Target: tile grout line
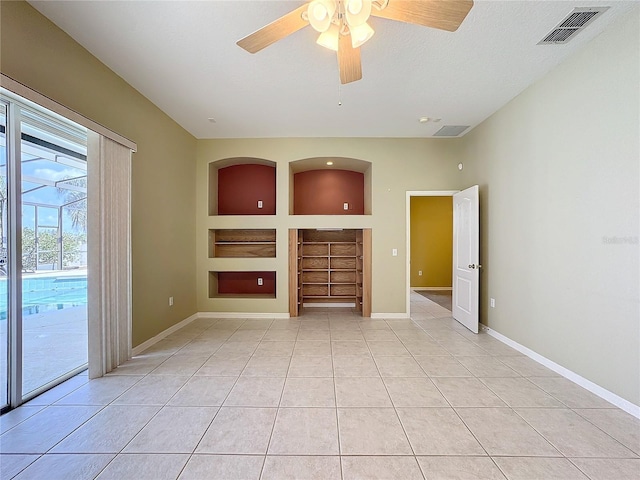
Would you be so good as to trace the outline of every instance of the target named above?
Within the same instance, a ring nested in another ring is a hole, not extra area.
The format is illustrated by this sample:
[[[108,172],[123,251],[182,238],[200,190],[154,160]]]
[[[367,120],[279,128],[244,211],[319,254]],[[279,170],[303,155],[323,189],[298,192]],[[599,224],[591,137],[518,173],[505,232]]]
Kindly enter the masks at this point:
[[[418,466],[420,473],[424,476],[417,460],[415,451],[413,446],[406,431],[405,427],[400,418],[399,414],[391,396],[388,390],[387,386],[381,373],[378,365],[372,352],[368,342],[365,337],[365,342],[378,372],[381,382],[386,392],[398,422],[401,427],[411,451],[412,455]],[[393,330],[386,320],[384,320],[385,324],[393,331]]]
[[[501,397],[487,385],[475,374],[471,372],[474,377],[475,378],[481,381],[481,383],[506,404],[506,407],[494,407],[497,408],[508,408],[516,415],[520,418],[539,435],[543,439],[551,446],[560,454],[560,458],[567,458],[552,442],[543,435],[528,422],[520,415],[516,412],[514,408],[509,405],[508,403],[501,399]],[[506,474],[499,466],[495,461],[491,455],[489,455],[485,448],[473,432],[459,414],[456,408],[452,404],[452,408],[458,417],[463,423],[469,432],[471,433],[478,443],[483,449],[487,455],[501,472],[506,476]],[[517,377],[503,377],[506,378],[526,378],[517,372],[519,376]],[[553,398],[560,401],[546,391],[544,392],[548,394]],[[549,457],[552,458],[559,458],[557,457]],[[435,386],[440,390],[437,385]],[[559,402],[562,403],[564,406],[564,402]],[[496,356],[492,356],[493,359]],[[532,382],[533,385],[537,386]],[[463,406],[459,408],[464,408]],[[535,408],[534,406],[530,408]],[[443,395],[445,394],[441,392]]]
[[[329,322],[329,331],[330,351],[332,374],[332,379],[334,395],[335,412],[336,422],[336,427],[338,450],[339,460],[340,476],[341,480],[343,480],[344,474],[343,470],[342,457],[342,445],[340,431],[340,425],[338,415],[337,386],[336,388],[335,375],[334,361],[333,348],[333,340],[330,320]]]
[[[207,427],[204,430],[200,438],[194,447],[192,452],[187,460],[183,466],[178,476],[179,477],[182,473],[193,457],[195,453],[200,445],[207,432],[217,417],[221,410],[224,403],[228,397],[235,386],[240,377],[239,374],[223,400],[220,402],[221,404],[209,423]],[[241,322],[238,326],[228,338],[222,344],[216,351],[217,352],[228,340],[245,322]],[[213,326],[220,322],[220,318],[209,327],[206,331],[213,328]],[[197,372],[197,371],[190,377],[193,378]],[[175,397],[178,392],[175,393],[171,398]],[[178,391],[185,387],[183,385]],[[213,353],[210,358],[214,356],[215,352]],[[188,379],[184,384],[188,383]]]
[[[521,415],[519,413],[517,410],[512,408],[512,411],[517,417],[521,419],[531,428],[542,438],[557,451],[562,458],[567,458],[566,456],[560,449],[556,444],[549,439],[541,432],[536,428],[525,418]]]
[[[418,363],[420,370],[426,374],[426,378],[434,385],[436,389],[445,400],[451,409],[453,409],[460,420],[485,452],[485,455],[492,460],[492,464],[500,472],[506,476],[506,474],[496,462],[496,458],[503,457],[510,457],[515,458],[519,457],[528,458],[548,458],[569,460],[568,464],[585,474],[572,459],[559,452],[558,448],[521,416],[515,409],[516,408],[524,412],[528,409],[542,409],[546,408],[551,409],[551,407],[538,406],[524,407],[514,407],[509,404],[502,407],[472,407],[475,408],[507,408],[531,428],[556,450],[560,453],[560,457],[551,456],[545,457],[522,455],[517,456],[505,455],[497,455],[494,457],[488,454],[486,450],[471,431],[459,414],[456,408],[452,406],[450,401],[446,398],[440,389],[435,383],[432,377],[427,373],[422,365]],[[559,401],[563,407],[557,407],[554,409],[569,410],[574,413],[589,426],[594,427],[615,441],[627,450],[633,453],[634,457],[616,457],[616,459],[637,459],[638,455],[632,450],[610,433],[591,421],[588,417],[583,416],[580,412],[581,408],[571,408],[565,403],[556,398],[555,396],[533,382],[530,377],[524,375],[516,370],[517,377],[484,377],[480,376],[476,373],[471,373],[471,377],[477,380],[492,393],[501,399],[500,395],[493,389],[483,381],[483,379],[494,378],[521,378],[526,379],[529,384],[539,389],[553,399]],[[338,455],[340,463],[341,479],[343,475],[342,464],[342,451],[340,441],[339,421],[337,417],[337,390],[335,372],[335,367],[333,351],[333,332],[331,329],[330,316],[329,318],[329,340],[331,347],[331,361],[334,396],[336,403],[336,425],[338,429]],[[359,332],[362,336],[368,349],[368,354],[373,360],[378,372],[378,378],[380,378],[391,401],[391,404],[402,427],[406,438],[409,439],[405,429],[404,431],[404,425],[400,419],[395,403],[391,397],[385,381],[385,377],[382,376],[374,355],[369,344],[370,340],[365,337],[363,329],[359,326]],[[281,405],[284,397],[284,391],[289,375],[288,375],[293,359],[293,351],[289,358],[289,364],[280,396],[280,400],[276,409],[276,414],[267,446],[267,452],[265,453],[260,474],[262,477],[268,454],[268,449],[272,441],[274,431],[278,413],[281,409],[286,408]],[[84,425],[101,412],[108,406],[112,405],[114,401],[135,386],[144,378],[153,374],[153,370],[143,375],[134,383],[116,397],[108,404],[101,406],[101,408],[64,438],[56,443],[53,448]],[[169,405],[170,400],[176,396],[178,392],[184,388],[184,383],[153,415],[137,433],[132,438],[119,453],[117,453],[97,475],[101,474],[122,452],[140,432],[142,429],[146,428],[153,419],[156,418],[160,411]],[[272,319],[270,325],[263,334],[258,344],[249,357],[241,372],[237,376],[229,391],[221,403],[224,404],[243,372],[246,370],[248,362],[255,357],[256,350],[265,342],[264,338],[271,329],[271,325],[273,325],[274,321]],[[188,457],[185,463],[183,464],[179,474],[183,472],[191,459],[194,455],[195,451],[213,422],[223,405],[221,405],[211,421],[200,438],[191,454]],[[56,404],[63,399],[72,394],[73,390],[54,402],[56,403],[50,403],[37,412],[16,424],[12,428],[21,424],[25,421],[43,411],[48,409],[53,406],[60,407],[64,406]],[[428,324],[426,320],[421,324],[412,319],[411,322],[432,339],[434,339],[437,344],[442,347],[444,345],[430,335],[428,330],[426,330]],[[413,457],[417,462],[417,456],[410,441],[409,442],[410,447],[413,454],[407,455],[376,455],[376,457],[384,458],[385,457]],[[210,326],[188,342],[180,349],[169,356],[169,358],[174,357],[182,350],[212,327]],[[488,353],[487,358],[495,359],[509,368],[512,368],[500,359],[503,355],[487,350]],[[405,341],[410,338],[406,337],[404,341],[398,334],[402,334],[402,328],[395,330],[392,327],[391,330],[403,345],[406,347]],[[480,344],[476,343],[457,332],[453,331],[461,336],[464,341],[472,344],[483,350],[485,350]],[[457,457],[461,458],[468,457],[485,457],[478,455],[439,455],[441,456],[453,458]],[[36,454],[36,459],[17,473],[18,475],[31,465],[45,456]],[[401,355],[401,357],[410,358],[417,363],[416,356],[410,350],[408,356]],[[454,359],[457,363],[461,365],[454,354],[445,349],[449,354],[448,356]],[[301,329],[302,328],[298,327],[294,344],[294,349]],[[616,410],[615,408],[611,409],[592,407],[593,409],[606,411],[609,410]],[[606,456],[600,457],[574,457],[577,458],[597,458],[610,459]],[[424,477],[426,474],[418,462],[419,470]],[[195,373],[189,375],[185,385],[190,379],[195,377]],[[218,348],[222,345],[227,344],[230,337],[228,337]],[[274,454],[273,457],[284,456],[289,456],[284,454]],[[49,453],[51,449],[45,454],[51,456],[59,454]],[[393,320],[383,320],[389,325]],[[240,330],[240,326],[237,326],[233,332]],[[315,456],[310,454],[304,454],[300,456]],[[382,341],[386,341],[373,339],[371,342]],[[616,434],[619,430],[610,430]],[[354,455],[357,457],[362,457],[367,455]],[[241,456],[245,454],[229,454]],[[215,352],[208,357],[209,358],[213,357]],[[10,429],[3,433],[9,433]],[[153,368],[158,368],[159,364]],[[395,357],[399,355],[390,355]],[[477,355],[469,355],[473,357]],[[245,321],[239,325],[244,324]],[[481,357],[485,357],[483,354]],[[614,427],[616,424],[612,424]]]
[[[588,408],[569,408],[576,414],[603,433],[607,435],[622,446],[636,455],[636,459],[640,457],[640,445],[637,445],[638,451],[634,450],[630,447],[623,443],[611,434],[603,429],[592,421],[587,417],[583,416],[580,412],[580,410],[601,410],[605,411],[614,410],[616,409],[604,408]],[[638,429],[640,429],[640,422],[638,422]]]
[[[270,445],[273,437],[273,434],[278,417],[280,406],[282,402],[282,398],[284,394],[284,390],[286,386],[286,381],[288,377],[288,371],[290,367],[293,356],[293,352],[295,349],[295,344],[299,335],[300,330],[300,326],[299,324],[291,355],[289,358],[289,364],[287,368],[287,373],[285,377],[279,399],[269,437],[265,451],[264,457],[259,476],[260,480],[263,476]]]
[[[482,449],[489,458],[491,457],[485,447],[480,441],[461,416],[451,402],[445,395],[435,382],[432,381],[432,383],[445,400],[453,412],[458,418],[477,443]],[[418,326],[424,331],[428,334],[419,324]],[[431,378],[426,371],[425,372],[428,378]],[[495,465],[495,461],[491,460]]]
[[[107,408],[112,405],[114,401],[136,385],[152,372],[148,372],[147,374],[141,375],[139,379],[114,398],[108,404],[90,405],[83,404],[71,405],[63,405],[65,404],[56,405],[57,403],[78,390],[89,384],[89,380],[75,389],[67,393],[53,403],[47,405],[35,414],[43,412],[50,407],[64,407],[87,406],[94,406],[101,407],[92,415],[43,453],[36,460],[45,455],[54,455],[51,450],[68,438],[74,433],[84,426]],[[151,418],[134,436],[135,437],[159,412],[163,408],[161,407]],[[98,474],[112,462],[119,453],[118,451],[113,457]],[[129,440],[123,449],[131,442]],[[87,454],[84,452],[80,452],[79,454]],[[68,453],[62,452],[60,455]],[[29,463],[25,469],[30,465]],[[16,426],[23,422],[15,425]],[[32,416],[26,418],[31,418]]]
[[[217,416],[220,411],[221,405],[217,410],[213,416],[211,420],[194,446],[192,451],[189,455],[186,461],[178,473],[176,479],[180,477],[191,460],[206,433]],[[190,376],[190,379],[194,377],[198,370],[213,356],[228,339],[228,337],[208,358],[199,368],[199,369]],[[201,336],[207,331],[213,328],[213,326],[220,320],[216,320],[215,322],[193,339],[191,343]],[[167,406],[172,399],[180,392],[189,381],[188,379],[183,386],[168,400],[165,406]],[[234,384],[229,391],[228,395],[235,384],[235,381]],[[239,328],[242,323],[237,327]],[[225,402],[223,400],[221,403]],[[238,330],[236,329],[234,332]]]
[[[598,480],[593,477],[589,475],[573,461],[573,459],[569,457],[562,457],[564,458],[579,471],[583,474],[585,475],[585,477],[591,480]]]
[[[158,410],[140,430],[132,436],[132,438],[122,447],[120,451],[116,453],[112,459],[102,468],[94,478],[95,479],[96,478],[104,472],[115,460],[119,455],[121,455],[124,450],[136,437],[142,430],[148,426],[153,419],[157,417],[160,412],[166,407],[168,406],[168,404],[175,395],[188,383],[188,378],[183,385],[172,395],[167,400],[164,405],[161,406]],[[185,461],[185,463],[182,467],[178,475],[179,476],[182,472],[183,468],[184,469],[191,458],[193,454],[193,452],[188,456],[186,463]],[[195,337],[189,342],[184,346],[186,346],[187,345],[197,338],[208,329],[205,329],[201,334]],[[126,392],[124,392],[119,396],[115,398],[109,405],[113,404],[117,398],[118,398],[124,394]],[[147,376],[152,374],[152,373],[155,369],[150,372],[149,372],[141,378],[145,378]],[[178,352],[173,352],[175,353],[168,357],[170,358],[172,357]],[[188,377],[191,378],[194,376],[195,373]],[[217,411],[213,418],[215,418],[216,417],[218,412]],[[163,361],[158,367],[164,363]],[[135,385],[140,382],[137,382],[133,385]],[[195,450],[195,446],[193,450],[194,452]],[[206,431],[208,429],[205,429],[205,433]],[[141,381],[142,379],[138,380]],[[203,435],[204,437],[204,432]],[[197,443],[196,446],[197,448]]]

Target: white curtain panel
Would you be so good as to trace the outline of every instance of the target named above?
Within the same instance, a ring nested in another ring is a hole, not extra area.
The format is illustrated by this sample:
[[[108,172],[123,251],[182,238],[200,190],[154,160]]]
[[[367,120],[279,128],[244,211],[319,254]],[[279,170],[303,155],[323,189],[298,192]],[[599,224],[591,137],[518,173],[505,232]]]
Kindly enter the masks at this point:
[[[89,378],[99,378],[131,358],[131,167],[131,149],[94,132],[88,131],[88,319],[89,347],[88,364]]]

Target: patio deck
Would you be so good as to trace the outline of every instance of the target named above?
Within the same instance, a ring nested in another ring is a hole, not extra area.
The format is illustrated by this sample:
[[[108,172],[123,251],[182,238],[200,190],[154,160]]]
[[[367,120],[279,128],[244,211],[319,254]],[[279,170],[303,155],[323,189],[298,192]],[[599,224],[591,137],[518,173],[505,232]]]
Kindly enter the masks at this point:
[[[87,346],[88,342],[87,323],[87,307],[85,305],[23,316],[23,356],[24,360],[23,377],[23,392],[28,393],[76,368],[87,363]],[[4,323],[0,329],[0,371],[7,372],[7,335],[6,320],[0,320],[0,324]],[[0,393],[0,401],[6,404],[5,391]]]

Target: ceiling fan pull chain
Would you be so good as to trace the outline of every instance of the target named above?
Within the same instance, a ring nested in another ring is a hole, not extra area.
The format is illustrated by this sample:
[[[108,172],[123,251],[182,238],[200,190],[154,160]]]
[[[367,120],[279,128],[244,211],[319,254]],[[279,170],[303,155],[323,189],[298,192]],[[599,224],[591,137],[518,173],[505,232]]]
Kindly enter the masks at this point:
[[[387,6],[389,2],[389,0],[373,0],[372,3],[372,7],[376,8],[379,11],[384,10]]]
[[[341,83],[338,83],[338,106],[340,107],[342,106],[341,95]]]

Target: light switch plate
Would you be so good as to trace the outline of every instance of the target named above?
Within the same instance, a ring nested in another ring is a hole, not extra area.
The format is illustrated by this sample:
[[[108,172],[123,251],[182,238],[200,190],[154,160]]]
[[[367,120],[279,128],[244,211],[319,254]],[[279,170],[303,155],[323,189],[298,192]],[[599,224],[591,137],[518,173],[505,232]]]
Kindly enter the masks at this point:
[[[393,250],[392,248],[392,256],[398,256],[398,249],[394,248]]]
[[[490,306],[491,308],[495,308],[495,300],[494,298],[490,298]]]

